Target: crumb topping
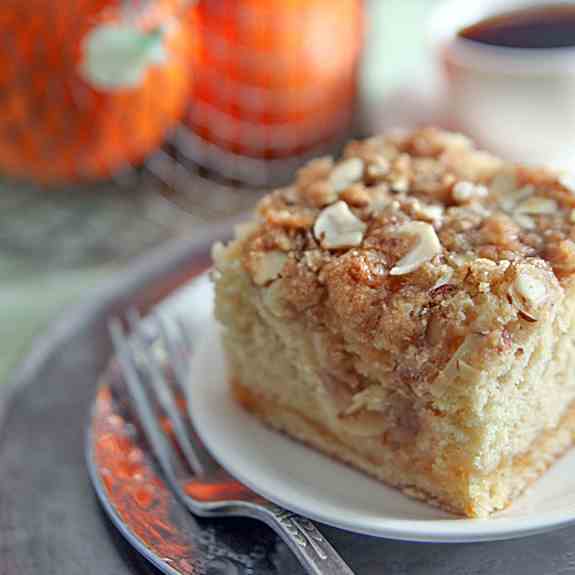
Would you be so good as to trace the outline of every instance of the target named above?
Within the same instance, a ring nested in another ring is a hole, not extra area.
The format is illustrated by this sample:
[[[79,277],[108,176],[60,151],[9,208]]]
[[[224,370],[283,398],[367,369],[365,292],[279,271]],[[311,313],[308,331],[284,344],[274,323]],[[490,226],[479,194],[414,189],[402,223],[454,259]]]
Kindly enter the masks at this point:
[[[463,136],[428,127],[411,133],[398,133],[350,143],[339,161],[327,157],[314,160],[299,171],[293,186],[271,192],[257,207],[258,225],[242,238],[242,262],[256,284],[267,290],[271,284],[285,316],[300,317],[318,329],[341,331],[358,345],[369,345],[382,356],[401,354],[401,364],[390,360],[385,364],[405,382],[428,378],[442,368],[468,334],[475,333],[489,341],[493,350],[505,350],[511,325],[532,326],[560,296],[575,272],[575,178],[541,169],[512,165],[476,148]]]

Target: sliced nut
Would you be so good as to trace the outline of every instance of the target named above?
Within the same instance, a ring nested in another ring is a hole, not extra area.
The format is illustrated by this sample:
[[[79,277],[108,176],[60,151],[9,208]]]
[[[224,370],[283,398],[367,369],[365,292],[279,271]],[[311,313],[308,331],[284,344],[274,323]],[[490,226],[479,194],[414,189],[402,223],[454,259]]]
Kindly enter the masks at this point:
[[[522,270],[517,276],[514,283],[515,292],[532,306],[538,307],[544,303],[548,296],[547,288],[541,278],[536,277],[535,274]]]
[[[453,275],[454,271],[451,267],[446,266],[446,268],[439,278],[437,280],[435,284],[433,285],[432,290],[439,288],[448,284],[451,279]]]
[[[328,205],[338,200],[337,199],[338,195],[331,184],[326,180],[319,180],[310,184],[304,189],[303,193],[306,199],[312,206],[320,208]]]
[[[481,293],[489,293],[490,289],[490,285],[489,282],[479,282],[478,287],[478,291]]]
[[[460,268],[465,266],[473,259],[471,255],[466,254],[456,253],[448,253],[446,257],[450,264],[451,264],[457,268]]]
[[[324,261],[324,253],[319,250],[313,250],[305,252],[304,256],[304,260],[308,268],[314,272],[318,272],[321,268]]]
[[[507,194],[507,196],[502,199],[501,204],[502,209],[509,212],[514,210],[517,204],[530,197],[536,192],[535,188],[531,185],[527,185],[523,187],[513,191]]]
[[[522,214],[539,215],[547,215],[556,213],[558,208],[556,201],[550,198],[542,197],[530,197],[519,205],[516,210],[516,213]]]
[[[254,259],[252,266],[252,275],[254,283],[260,286],[265,285],[279,277],[284,266],[288,258],[287,254],[279,251],[270,251],[257,254],[258,257]]]
[[[466,136],[460,133],[444,131],[445,130],[437,130],[434,134],[434,138],[436,142],[440,145],[445,148],[463,148],[468,149],[472,147],[472,143],[470,139]]]
[[[378,154],[382,155],[383,157],[389,161],[396,159],[399,153],[397,147],[392,142],[388,141],[383,141],[377,150]]]
[[[509,216],[502,212],[497,212],[483,220],[480,230],[483,241],[487,243],[502,247],[505,246],[514,246],[518,235],[521,231],[519,225]],[[486,257],[485,254],[480,254],[482,257]]]
[[[392,190],[397,193],[405,193],[409,191],[410,184],[409,175],[411,164],[411,157],[407,154],[401,154],[394,162],[390,173],[388,179]]]
[[[441,219],[443,215],[444,211],[443,207],[439,205],[425,205],[420,207],[419,213],[424,217],[428,218],[433,221],[437,221]]]
[[[297,187],[293,186],[289,186],[282,189],[281,191],[281,195],[284,200],[288,205],[292,205],[297,203],[299,199],[299,193]]]
[[[475,202],[467,206],[466,205],[467,209],[483,218],[489,217],[490,213],[491,213],[489,209],[487,208],[482,204]]]
[[[468,170],[478,177],[485,177],[492,176],[500,170],[503,163],[501,159],[487,152],[479,150],[476,150],[468,156],[464,162],[463,168]]]
[[[421,202],[417,201],[414,205],[414,211],[416,215],[421,217],[432,222],[440,221],[444,213],[444,208],[439,205],[435,205],[421,204]]]
[[[513,196],[517,202],[519,202],[533,195],[536,190],[534,186],[530,185],[527,185],[520,188],[513,192]]]
[[[339,201],[321,211],[314,225],[314,234],[324,249],[335,249],[359,246],[362,242],[367,225],[355,216],[344,201]]]
[[[388,206],[391,201],[390,191],[388,184],[382,183],[371,189],[370,208],[371,206],[372,211],[379,211],[383,209]]]
[[[517,179],[514,173],[507,173],[499,174],[493,178],[489,187],[489,193],[493,196],[499,198],[503,198],[513,193],[517,185]]]
[[[559,178],[559,183],[564,187],[571,193],[575,194],[575,174],[571,173],[563,173]]]
[[[391,167],[389,160],[382,156],[378,156],[369,163],[366,169],[366,173],[369,179],[376,182],[384,178],[389,174]]]
[[[409,179],[404,176],[399,176],[394,178],[390,181],[392,190],[397,193],[405,193],[409,191]]]
[[[499,204],[502,210],[508,213],[512,212],[515,207],[517,202],[515,200],[512,196],[509,196],[502,199]]]
[[[501,271],[503,273],[511,266],[511,262],[508,260],[500,260],[498,263],[498,267]]]
[[[368,192],[362,184],[356,183],[348,187],[340,194],[340,198],[348,204],[353,206],[364,207],[370,205],[370,196]]]
[[[356,157],[352,157],[338,163],[333,169],[329,176],[329,181],[336,193],[342,192],[344,190],[349,186],[362,178],[364,169],[364,163],[362,159]]]
[[[398,228],[397,233],[404,235],[412,235],[417,236],[417,242],[414,248],[395,265],[390,271],[390,275],[396,276],[410,273],[431,259],[442,251],[441,243],[432,225],[428,223],[416,221],[412,221],[402,225]]]
[[[312,213],[304,211],[300,212],[291,212],[288,210],[278,210],[270,212],[267,216],[267,220],[270,224],[291,229],[307,229],[312,225],[313,221]]]
[[[495,261],[486,258],[478,257],[473,263],[473,267],[474,271],[484,271],[488,273],[492,272],[497,269],[498,265]]]
[[[537,321],[538,310],[549,299],[549,294],[544,279],[539,271],[532,268],[523,268],[519,270],[510,292],[510,302],[517,306],[519,316],[527,321],[532,322]]]
[[[544,253],[545,258],[550,262],[555,272],[559,272],[561,274],[573,274],[575,271],[575,241],[570,239],[566,239],[558,242],[554,242],[547,246],[546,247]]]
[[[300,188],[327,177],[333,166],[333,158],[326,156],[317,158],[312,160],[298,170],[296,178],[296,183]]]
[[[454,185],[452,193],[453,199],[458,203],[466,203],[478,199],[485,198],[488,194],[488,190],[485,186],[466,181],[461,181]]]
[[[444,153],[439,157],[444,166],[460,178],[471,179],[480,179],[492,177],[501,169],[502,162],[497,158],[485,152],[468,150],[456,147],[446,149]]]
[[[520,225],[523,228],[529,230],[533,230],[537,227],[535,222],[530,216],[523,214],[516,214],[514,219],[516,223]]]

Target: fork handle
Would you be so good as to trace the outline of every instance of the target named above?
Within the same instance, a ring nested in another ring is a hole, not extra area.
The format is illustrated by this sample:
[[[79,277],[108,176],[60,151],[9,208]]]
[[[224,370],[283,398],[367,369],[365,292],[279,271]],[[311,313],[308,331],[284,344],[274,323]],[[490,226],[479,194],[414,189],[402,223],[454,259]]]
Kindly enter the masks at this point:
[[[310,575],[354,575],[353,572],[327,540],[323,536],[312,521],[282,508],[274,504],[264,506],[265,512],[260,518],[266,522],[283,540],[295,554],[302,565]]]

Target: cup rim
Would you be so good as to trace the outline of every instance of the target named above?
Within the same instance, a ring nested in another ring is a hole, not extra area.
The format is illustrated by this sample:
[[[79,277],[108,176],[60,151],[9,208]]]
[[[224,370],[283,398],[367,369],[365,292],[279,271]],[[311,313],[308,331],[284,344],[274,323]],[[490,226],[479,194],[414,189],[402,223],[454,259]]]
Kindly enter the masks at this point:
[[[444,59],[466,68],[478,68],[488,71],[512,75],[538,75],[543,76],[575,74],[575,46],[552,48],[521,48],[489,45],[458,37],[458,32],[467,25],[475,23],[487,17],[517,8],[553,4],[575,4],[575,0],[485,0],[469,3],[458,0],[443,0],[431,15],[428,28],[428,41],[433,49],[439,51]]]

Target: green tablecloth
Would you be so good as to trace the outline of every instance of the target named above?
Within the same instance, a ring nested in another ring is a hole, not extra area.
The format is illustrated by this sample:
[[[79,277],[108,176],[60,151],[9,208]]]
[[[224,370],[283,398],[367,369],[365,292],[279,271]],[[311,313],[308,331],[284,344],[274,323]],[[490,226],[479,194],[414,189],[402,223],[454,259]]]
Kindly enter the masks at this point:
[[[192,234],[195,226],[217,220],[218,214],[211,210],[207,217],[199,208],[187,214],[153,191],[126,194],[78,191],[74,193],[56,194],[4,185],[0,187],[0,382],[5,380],[10,370],[29,346],[33,336],[40,330],[61,310],[79,300],[93,287],[127,265],[132,256],[171,237]],[[369,30],[361,81],[362,94],[370,102],[378,102],[395,86],[411,73],[424,56],[423,45],[426,15],[434,0],[366,0]]]

